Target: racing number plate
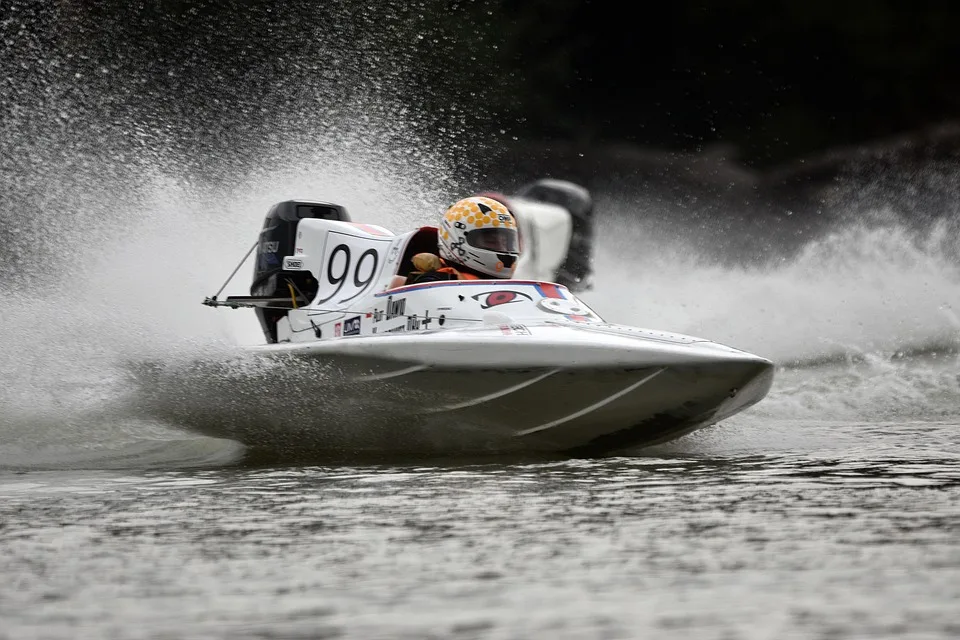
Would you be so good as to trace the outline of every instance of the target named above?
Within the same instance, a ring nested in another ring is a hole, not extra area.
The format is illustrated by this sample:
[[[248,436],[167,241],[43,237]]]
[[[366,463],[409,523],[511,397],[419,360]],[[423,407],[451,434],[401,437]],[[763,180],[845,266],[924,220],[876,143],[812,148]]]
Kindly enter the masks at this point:
[[[384,256],[393,238],[377,238],[353,235],[336,231],[329,231],[325,245],[316,304],[329,308],[338,308],[349,305],[357,298],[372,289],[378,279],[384,263]]]

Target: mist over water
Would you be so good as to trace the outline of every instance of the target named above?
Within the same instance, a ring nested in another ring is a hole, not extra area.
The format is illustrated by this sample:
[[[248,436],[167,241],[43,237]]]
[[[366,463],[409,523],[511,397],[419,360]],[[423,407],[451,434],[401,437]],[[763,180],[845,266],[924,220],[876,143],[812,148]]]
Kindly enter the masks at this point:
[[[64,248],[47,259],[16,261],[23,273],[4,284],[3,339],[0,343],[0,406],[4,435],[0,464],[20,466],[194,464],[229,461],[241,454],[237,446],[192,435],[126,404],[131,363],[150,362],[175,367],[194,360],[231,360],[236,346],[263,341],[255,316],[244,310],[213,310],[199,305],[203,298],[216,292],[256,238],[265,212],[274,202],[295,197],[324,199],[344,204],[355,218],[400,230],[428,222],[454,194],[438,187],[414,166],[406,175],[376,160],[385,154],[337,149],[331,139],[329,151],[252,171],[227,181],[200,183],[165,166],[150,167],[137,177],[135,202],[128,197],[130,182],[105,178],[54,202],[70,202],[71,216],[58,217],[45,208],[36,210],[47,246]],[[958,238],[944,221],[923,230],[911,229],[890,216],[841,224],[783,259],[752,266],[729,266],[685,234],[682,224],[673,229],[646,223],[643,217],[599,192],[595,289],[581,296],[609,321],[702,336],[769,357],[782,366],[771,395],[744,416],[681,441],[692,454],[741,447],[765,447],[777,421],[937,418],[955,416],[960,397],[956,367],[960,336],[960,270],[955,259]],[[32,218],[21,215],[13,255],[30,255]],[[222,295],[245,294],[252,266],[247,261]],[[63,184],[49,176],[55,194]],[[106,160],[105,177],[114,173]]]
[[[0,126],[0,291],[3,334],[0,344],[0,466],[193,464],[229,458],[238,448],[180,431],[129,405],[130,366],[143,361],[173,367],[198,359],[233,359],[235,346],[263,341],[253,313],[218,313],[199,304],[206,296],[214,294],[256,239],[269,205],[290,198],[322,198],[345,205],[354,217],[394,227],[423,221],[449,197],[449,149],[421,137],[419,116],[394,100],[389,86],[403,80],[388,68],[403,61],[376,57],[377,44],[367,43],[364,55],[341,46],[355,17],[343,17],[343,28],[326,34],[319,51],[309,46],[287,55],[286,73],[256,62],[244,78],[191,76],[183,61],[149,62],[149,44],[132,41],[119,58],[111,49],[91,49],[83,33],[111,27],[86,24],[66,6],[55,12],[35,2],[13,2],[0,13],[0,74],[4,88]],[[356,87],[360,67],[380,65],[381,86]],[[256,22],[242,45],[249,49],[276,43]],[[222,295],[247,293],[252,265],[248,262]],[[213,94],[224,101],[220,113],[188,108],[191,101]],[[242,84],[279,77],[286,76],[267,91],[244,93]],[[167,94],[157,77],[169,78]]]
[[[843,223],[806,243],[796,253],[746,267],[731,267],[710,258],[709,248],[688,243],[683,228],[650,227],[610,203],[610,215],[600,223],[597,259],[598,287],[588,298],[608,319],[623,318],[626,323],[665,327],[702,336],[762,354],[781,363],[802,363],[846,356],[934,350],[955,350],[960,344],[960,324],[956,311],[960,306],[960,265],[956,259],[960,241],[946,220],[923,230],[912,230],[891,215],[876,221],[856,219]],[[625,285],[630,294],[621,295]]]
[[[236,345],[262,343],[261,329],[252,313],[215,311],[199,304],[205,297],[216,293],[257,237],[268,207],[278,201],[297,197],[328,200],[345,205],[354,217],[394,228],[426,221],[431,207],[424,203],[443,200],[421,176],[392,174],[383,154],[345,156],[341,148],[239,176],[228,184],[193,184],[188,175],[169,174],[169,167],[157,167],[138,177],[138,201],[126,204],[120,197],[130,185],[106,180],[90,185],[90,191],[58,202],[71,204],[72,216],[41,222],[48,244],[64,250],[14,262],[23,272],[0,286],[6,301],[1,312],[5,332],[0,347],[0,413],[5,445],[0,461],[22,463],[32,446],[83,464],[84,451],[155,438],[158,426],[148,424],[152,417],[118,410],[130,384],[128,366],[143,361],[174,366],[196,360],[234,358]],[[221,295],[246,294],[253,265],[248,260]],[[31,235],[22,226],[18,231],[12,253],[30,256]],[[76,446],[78,458],[67,452]]]
[[[125,404],[131,382],[129,366],[140,361],[175,368],[195,360],[231,362],[237,345],[261,343],[262,334],[253,314],[245,310],[214,310],[199,305],[203,297],[215,293],[258,235],[264,212],[277,200],[309,196],[345,204],[355,218],[400,230],[428,221],[444,200],[421,176],[386,175],[374,167],[367,173],[338,171],[336,162],[316,162],[321,170],[294,164],[202,193],[173,176],[155,174],[134,208],[112,211],[108,223],[85,232],[81,227],[49,232],[54,245],[62,232],[76,263],[56,281],[34,290],[9,288],[3,310],[4,337],[0,345],[0,408],[4,440],[0,464],[20,466],[212,464],[238,459],[240,447],[193,435],[156,420],[149,409]],[[960,272],[949,254],[956,240],[939,226],[921,233],[897,224],[849,224],[811,242],[789,259],[748,268],[726,266],[686,243],[683,230],[651,229],[600,194],[595,289],[581,296],[609,321],[702,336],[769,357],[781,366],[772,394],[745,415],[669,446],[694,454],[743,449],[819,446],[815,432],[785,440],[777,427],[792,421],[955,418],[960,399],[960,382],[956,374],[960,329],[954,309],[960,308]],[[247,261],[223,295],[246,293],[251,266]],[[105,183],[102,192],[122,191],[123,185]],[[212,413],[219,399],[210,397]]]

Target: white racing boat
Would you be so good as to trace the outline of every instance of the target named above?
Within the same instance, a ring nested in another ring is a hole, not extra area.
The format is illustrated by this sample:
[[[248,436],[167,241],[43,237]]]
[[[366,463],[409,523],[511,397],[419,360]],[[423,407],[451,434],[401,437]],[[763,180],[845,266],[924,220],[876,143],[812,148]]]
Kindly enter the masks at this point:
[[[198,428],[211,435],[235,439],[253,447],[284,452],[334,450],[349,453],[431,453],[544,452],[593,455],[663,442],[724,419],[760,401],[771,387],[774,366],[765,358],[700,338],[606,322],[573,292],[589,278],[589,258],[566,272],[567,284],[530,279],[431,282],[387,289],[392,276],[411,272],[413,255],[437,249],[437,228],[427,227],[399,235],[379,226],[352,222],[341,206],[319,202],[290,201],[276,205],[269,213],[257,244],[252,296],[210,297],[204,303],[215,307],[254,308],[267,342],[248,349],[272,364],[253,385],[269,382],[270,388],[232,388],[236,404],[232,419],[207,420]],[[570,263],[568,250],[575,238],[556,210],[579,206],[589,213],[589,196],[570,183],[541,183],[553,203],[512,200],[529,254],[540,258],[536,264],[519,265],[518,272],[554,271]]]

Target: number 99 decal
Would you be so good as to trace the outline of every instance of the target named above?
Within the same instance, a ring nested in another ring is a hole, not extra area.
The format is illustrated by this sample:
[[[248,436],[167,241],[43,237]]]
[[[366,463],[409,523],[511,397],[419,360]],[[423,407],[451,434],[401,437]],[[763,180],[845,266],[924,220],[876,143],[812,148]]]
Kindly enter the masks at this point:
[[[357,247],[355,241],[353,247],[346,242],[340,242],[330,250],[324,266],[324,272],[320,280],[320,289],[316,304],[320,305],[332,301],[337,305],[351,301],[364,293],[374,283],[380,264],[380,255],[376,247]],[[331,233],[327,238],[332,240],[335,234]],[[352,240],[362,240],[358,238],[347,236]]]

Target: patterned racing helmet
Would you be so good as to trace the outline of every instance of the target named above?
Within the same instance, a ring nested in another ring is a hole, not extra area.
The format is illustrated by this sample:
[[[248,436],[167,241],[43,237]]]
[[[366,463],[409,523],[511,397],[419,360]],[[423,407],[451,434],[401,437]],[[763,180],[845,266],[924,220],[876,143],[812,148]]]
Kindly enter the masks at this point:
[[[439,250],[441,257],[448,261],[465,266],[477,272],[496,278],[510,278],[514,273],[520,253],[516,221],[506,205],[487,197],[470,197],[454,203],[442,216],[439,227]]]

